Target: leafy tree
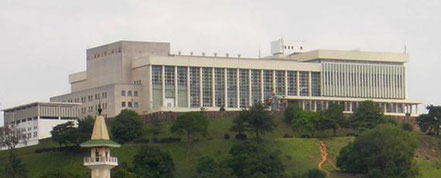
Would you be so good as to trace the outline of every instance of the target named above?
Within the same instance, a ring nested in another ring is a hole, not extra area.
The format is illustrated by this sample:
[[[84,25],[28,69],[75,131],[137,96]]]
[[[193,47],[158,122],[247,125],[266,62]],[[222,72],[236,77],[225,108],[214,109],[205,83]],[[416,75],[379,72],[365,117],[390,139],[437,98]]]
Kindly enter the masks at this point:
[[[13,155],[10,155],[9,161],[5,168],[4,169],[4,174],[6,177],[15,178],[26,178],[27,176],[27,172],[28,172],[24,163],[21,158],[17,157],[16,154],[11,154]]]
[[[214,171],[215,170],[217,165],[216,164],[215,160],[213,158],[206,156],[202,156],[204,157],[199,158],[197,164],[196,171],[198,175],[198,177],[213,177]]]
[[[301,112],[303,112],[303,110],[296,104],[291,104],[285,109],[284,114],[285,122],[290,124],[293,122],[291,121],[297,118],[300,117]]]
[[[163,152],[157,148],[147,147],[143,147],[135,156],[133,162],[133,172],[137,174],[138,177],[152,177],[169,178],[173,177],[174,164],[172,159],[169,154]]]
[[[406,122],[402,124],[401,127],[402,129],[407,131],[412,132],[413,131],[413,127],[410,123]]]
[[[429,112],[426,114],[421,114],[416,120],[419,127],[421,131],[425,132],[429,134],[434,134],[439,135],[441,124],[441,106],[436,106],[430,105],[426,107]]]
[[[0,147],[6,147],[9,151],[8,165],[4,168],[4,173],[7,177],[16,178],[21,178],[26,177],[26,175],[27,171],[25,166],[21,159],[16,156],[15,151],[16,147],[20,142],[24,144],[27,144],[28,139],[24,133],[23,134],[24,130],[10,125],[6,125],[6,126],[0,128]]]
[[[62,145],[66,146],[70,143],[74,143],[76,138],[75,135],[76,129],[73,122],[65,122],[67,123],[60,124],[55,126],[50,133],[51,133],[53,141],[58,143],[61,148]]]
[[[312,137],[317,129],[318,125],[317,123],[320,118],[320,113],[314,112],[312,112],[302,111],[297,118],[294,118],[291,125],[293,129],[295,129],[297,132],[309,134],[310,134]]]
[[[189,112],[179,115],[177,119],[173,124],[171,128],[171,132],[174,133],[185,134],[186,137],[187,147],[186,159],[189,160],[190,156],[191,144],[191,137],[196,134],[200,134],[204,136],[206,134],[208,126],[208,119],[199,112]]]
[[[265,106],[261,103],[257,103],[251,107],[248,114],[246,114],[246,119],[248,124],[251,131],[254,131],[257,138],[259,137],[259,133],[262,134],[272,131],[276,125],[272,116],[270,112],[270,111],[265,110]]]
[[[128,170],[123,168],[117,167],[116,169],[112,170],[111,175],[112,178],[134,178],[137,176],[135,175],[134,174],[129,172]]]
[[[233,121],[233,125],[231,129],[230,130],[239,133],[237,134],[242,134],[247,131],[249,130],[249,125],[248,123],[249,113],[250,115],[249,111],[248,111],[244,109],[244,110],[241,111],[238,116],[235,117]]]
[[[365,101],[361,102],[353,114],[351,119],[353,128],[358,129],[371,129],[375,127],[376,125],[387,122],[387,121],[384,117],[383,113],[383,109],[377,105],[377,104],[372,101],[368,100],[369,101]]]
[[[246,141],[238,144],[233,145],[229,152],[231,155],[229,162],[229,167],[231,167],[234,173],[238,177],[285,177],[285,168],[280,158],[280,152],[270,152],[261,144],[256,142]]]
[[[345,116],[343,114],[343,107],[340,105],[334,104],[330,104],[332,105],[329,105],[327,110],[326,110],[322,113],[321,114],[322,117],[318,120],[318,129],[320,130],[333,129],[333,135],[336,136],[336,130],[341,126],[338,124],[342,123]]]
[[[123,110],[122,110],[120,114],[115,117],[112,123],[111,128],[111,132],[114,139],[121,143],[125,143],[133,140],[138,137],[142,134],[142,128],[143,124],[140,117],[135,111],[125,109]]]
[[[418,173],[418,171],[415,164],[414,155],[417,148],[417,144],[415,136],[410,133],[390,124],[381,124],[373,129],[364,132],[352,143],[342,148],[338,157],[337,158],[337,166],[343,171],[373,175],[383,175],[383,177],[415,177]],[[382,174],[378,174],[379,171]]]
[[[77,139],[75,144],[78,145],[90,139],[93,129],[95,120],[94,119],[92,116],[88,115],[87,117],[82,120],[78,120],[78,127],[76,132],[75,135]]]

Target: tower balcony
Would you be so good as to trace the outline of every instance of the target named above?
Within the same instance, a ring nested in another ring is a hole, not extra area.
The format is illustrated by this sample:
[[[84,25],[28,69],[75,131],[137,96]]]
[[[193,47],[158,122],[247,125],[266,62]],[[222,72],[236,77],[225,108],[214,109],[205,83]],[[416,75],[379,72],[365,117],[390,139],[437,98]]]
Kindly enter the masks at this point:
[[[117,166],[118,164],[118,158],[116,157],[84,157],[83,161],[84,165],[85,166],[102,165],[106,165]]]

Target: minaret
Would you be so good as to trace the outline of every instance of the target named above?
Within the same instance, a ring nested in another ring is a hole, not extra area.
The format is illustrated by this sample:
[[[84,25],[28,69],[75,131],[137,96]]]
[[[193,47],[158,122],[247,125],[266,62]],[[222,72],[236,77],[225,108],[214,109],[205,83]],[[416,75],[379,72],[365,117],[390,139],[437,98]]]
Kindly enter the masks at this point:
[[[105,121],[103,116],[101,116],[101,107],[98,110],[99,113],[95,120],[92,134],[91,139],[81,144],[80,146],[86,148],[90,148],[90,157],[85,157],[83,161],[84,166],[86,166],[91,169],[91,178],[111,178],[110,170],[114,167],[118,165],[118,158],[110,156],[110,147],[120,147],[119,144],[109,139],[109,137]]]

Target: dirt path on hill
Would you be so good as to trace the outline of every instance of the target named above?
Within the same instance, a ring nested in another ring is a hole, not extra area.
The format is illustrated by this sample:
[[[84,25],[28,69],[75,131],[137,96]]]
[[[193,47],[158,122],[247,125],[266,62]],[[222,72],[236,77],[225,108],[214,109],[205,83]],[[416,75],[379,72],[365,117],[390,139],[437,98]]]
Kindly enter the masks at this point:
[[[325,143],[322,141],[320,141],[320,148],[321,160],[318,164],[318,169],[323,171],[324,173],[325,171],[326,177],[329,177],[329,172],[327,170],[323,169],[322,168],[323,165],[327,160],[330,164],[331,162],[327,159],[327,155],[328,155]],[[331,165],[335,167],[332,163]]]

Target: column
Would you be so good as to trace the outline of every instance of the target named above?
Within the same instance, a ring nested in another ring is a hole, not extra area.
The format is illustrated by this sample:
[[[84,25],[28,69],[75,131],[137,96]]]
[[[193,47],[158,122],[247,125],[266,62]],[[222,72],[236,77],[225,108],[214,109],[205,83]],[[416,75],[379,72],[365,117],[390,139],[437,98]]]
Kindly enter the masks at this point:
[[[263,72],[265,71],[261,70],[260,73],[260,77],[261,91],[261,103],[265,103],[264,98],[264,87]]]
[[[149,67],[148,76],[148,80],[149,86],[148,84],[149,92],[148,90],[149,94],[149,107],[148,107],[149,109],[153,108],[153,96],[152,92],[153,88],[151,87],[153,87],[152,80],[152,65],[147,66]],[[115,104],[116,106],[116,103]]]
[[[203,107],[203,89],[202,80],[203,82],[202,77],[202,67],[200,67],[199,70],[199,87],[200,85],[199,94],[200,98],[199,103],[200,101],[200,107]]]
[[[248,69],[248,79],[249,83],[248,81],[249,89],[248,87],[249,91],[248,89],[249,95],[249,106],[252,106],[252,87],[251,83],[252,85],[251,78],[252,80],[251,75],[251,69]]]
[[[240,108],[240,92],[239,88],[240,90],[239,79],[240,72],[238,68],[236,70],[236,87],[237,85],[236,90],[237,94],[236,96],[237,108]]]
[[[161,66],[162,69],[161,74],[162,72],[161,77],[161,79],[162,83],[161,81],[162,89],[162,107],[166,106],[165,105],[165,66]]]
[[[297,96],[300,96],[300,92],[301,88],[300,90],[300,84],[298,83],[300,83],[299,79],[301,78],[299,76],[300,72],[298,71],[296,71],[296,87],[297,89],[296,93],[297,91]]]
[[[312,86],[311,83],[312,85],[311,73],[312,72],[308,72],[308,96],[311,97],[312,95]]]
[[[187,67],[187,105],[189,109],[191,107],[190,102],[190,67]]]
[[[284,87],[285,85],[284,94],[286,96],[288,96],[288,88],[287,75],[288,71],[285,70],[284,73]]]
[[[228,108],[228,97],[227,88],[228,90],[227,81],[228,77],[227,76],[227,70],[228,69],[224,68],[224,108]]]
[[[272,91],[275,95],[276,94],[276,90],[275,83],[276,83],[275,78],[275,70],[272,70]]]
[[[212,80],[211,79],[212,84],[212,107],[215,107],[215,68],[211,68],[212,76],[211,74]]]

